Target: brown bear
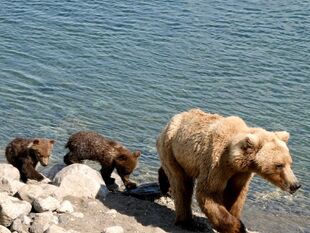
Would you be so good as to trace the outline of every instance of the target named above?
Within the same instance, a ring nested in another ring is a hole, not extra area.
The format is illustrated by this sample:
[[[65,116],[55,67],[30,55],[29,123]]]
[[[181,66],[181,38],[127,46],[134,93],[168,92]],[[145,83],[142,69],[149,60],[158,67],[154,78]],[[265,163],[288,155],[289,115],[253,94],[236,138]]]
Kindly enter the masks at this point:
[[[111,140],[103,136],[96,132],[91,132],[81,131],[72,135],[69,139],[65,147],[70,150],[64,157],[64,162],[68,165],[74,163],[79,163],[83,160],[91,160],[99,162],[101,164],[101,168],[100,172],[107,186],[110,190],[114,190],[115,180],[111,176],[112,171],[116,168],[117,172],[121,178],[124,184],[127,189],[131,189],[136,188],[136,184],[128,179],[130,175],[136,167],[138,161],[138,157],[141,155],[140,151],[131,152],[119,142]]]
[[[209,219],[215,229],[220,232],[233,233],[246,232],[244,225],[240,220],[240,216],[244,204],[252,174],[256,173],[280,188],[291,193],[295,192],[300,186],[291,168],[292,161],[287,144],[289,133],[285,132],[270,132],[260,128],[251,128],[240,118],[235,116],[225,117],[215,114],[206,113],[198,109],[192,110],[175,115],[163,130],[157,140],[157,148],[161,161],[161,165],[169,181],[162,186],[166,189],[170,182],[175,204],[176,216],[176,224],[185,227],[190,227],[192,223],[191,204],[195,178],[196,180],[196,198],[201,209]],[[161,179],[165,176],[161,173]]]
[[[14,166],[19,170],[21,176],[21,180],[26,183],[28,179],[33,179],[39,181],[43,180],[45,178],[39,172],[35,170],[36,167],[39,161],[42,166],[48,166],[49,158],[55,142],[54,140],[42,138],[29,139],[23,138],[16,138],[8,144],[5,151],[5,154],[8,162]]]

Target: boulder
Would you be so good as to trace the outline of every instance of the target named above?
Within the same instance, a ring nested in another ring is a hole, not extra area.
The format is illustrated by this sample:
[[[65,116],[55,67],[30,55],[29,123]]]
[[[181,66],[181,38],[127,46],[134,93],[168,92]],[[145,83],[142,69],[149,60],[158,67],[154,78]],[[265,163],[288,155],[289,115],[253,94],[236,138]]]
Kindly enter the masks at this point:
[[[108,193],[108,191],[105,185],[100,173],[86,165],[82,164],[73,164],[66,167],[61,170],[61,171],[57,173],[53,180],[54,184],[59,186],[59,193],[65,196],[70,195],[68,196],[73,196],[81,198],[105,198]]]
[[[6,226],[7,227],[11,225],[14,220],[20,216],[29,214],[32,208],[31,204],[25,201],[20,200],[17,198],[9,196],[7,193],[1,193],[0,196],[0,225]]]
[[[12,165],[10,164],[1,163],[0,166],[0,178],[5,178],[9,180],[15,180],[19,181],[20,179],[20,175],[19,170]]]
[[[49,211],[53,211],[60,207],[60,202],[55,198],[51,196],[47,196],[49,197],[40,197],[36,198],[33,202],[33,206],[36,211],[40,213],[42,212]]]
[[[61,195],[57,192],[59,188],[57,186],[49,184],[42,183],[38,183],[34,184],[27,184],[20,189],[18,190],[17,195],[19,197],[23,200],[27,201],[31,203],[37,198],[42,197],[46,197],[51,196],[61,200]]]
[[[0,233],[11,233],[11,231],[7,228],[1,225],[0,226]]]
[[[56,164],[50,167],[48,167],[41,171],[41,172],[43,175],[51,180],[53,180],[56,174],[60,171],[65,167],[67,166],[64,164]]]

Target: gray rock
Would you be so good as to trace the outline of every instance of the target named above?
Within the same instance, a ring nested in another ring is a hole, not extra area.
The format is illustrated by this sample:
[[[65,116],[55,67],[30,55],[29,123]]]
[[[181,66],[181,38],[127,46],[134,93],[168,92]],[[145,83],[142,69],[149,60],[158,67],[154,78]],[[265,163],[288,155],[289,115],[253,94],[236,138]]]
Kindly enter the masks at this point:
[[[54,216],[52,212],[45,212],[43,213],[38,213],[36,214],[33,222],[29,230],[30,230],[31,233],[44,233],[50,226],[54,224],[58,224],[58,220],[57,216]]]
[[[81,198],[85,197],[88,198],[94,198],[98,197],[102,198],[106,197],[108,191],[104,184],[104,182],[99,172],[93,169],[86,165],[82,164],[73,164],[66,167],[59,172],[57,174],[53,179],[53,183],[59,186],[60,190],[58,191],[64,196],[69,195]]]
[[[32,221],[32,219],[26,215],[24,215],[20,217],[21,220],[23,224],[28,225],[30,225]]]
[[[0,224],[7,227],[11,225],[14,220],[20,216],[29,214],[32,208],[31,204],[25,201],[19,200],[18,198],[12,197],[5,193],[1,193],[0,196]]]
[[[41,171],[42,174],[51,180],[53,180],[56,174],[60,171],[65,167],[67,166],[64,164],[56,164],[50,167],[48,167]]]
[[[0,233],[11,233],[11,231],[7,228],[1,225],[0,226]]]
[[[42,212],[49,211],[53,211],[60,207],[60,202],[55,198],[51,196],[47,196],[49,197],[42,197],[36,198],[33,202],[33,206],[36,211],[40,213]]]
[[[0,192],[7,192],[8,194],[13,196],[15,193],[25,185],[25,183],[21,182],[19,180],[11,179],[7,178],[9,177],[0,177]]]
[[[52,196],[60,200],[61,200],[61,198],[58,192],[58,187],[54,185],[42,183],[38,183],[34,184],[27,184],[20,189],[19,189],[17,193],[19,197],[23,200],[27,201],[31,203],[36,199],[40,197],[45,197]]]
[[[104,229],[104,233],[124,233],[124,229],[120,226],[111,226],[113,227],[109,227]]]
[[[77,218],[83,218],[84,216],[84,214],[80,212],[75,212],[71,213],[71,215]]]
[[[10,164],[7,164],[3,163],[1,164],[0,165],[0,178],[5,178],[9,180],[15,180],[19,181],[20,177],[20,174],[17,168],[16,168]]]
[[[66,200],[62,202],[57,210],[57,212],[62,213],[70,213],[74,212],[74,209],[70,201]]]

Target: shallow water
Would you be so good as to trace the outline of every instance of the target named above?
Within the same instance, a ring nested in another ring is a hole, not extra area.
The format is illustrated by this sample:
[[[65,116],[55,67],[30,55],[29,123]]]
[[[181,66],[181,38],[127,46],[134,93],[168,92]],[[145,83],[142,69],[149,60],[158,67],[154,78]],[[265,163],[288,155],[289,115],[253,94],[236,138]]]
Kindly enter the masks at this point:
[[[226,115],[239,115],[251,125],[263,127],[269,130],[287,130],[292,134],[289,144],[294,160],[294,170],[304,186],[293,196],[280,192],[258,177],[253,180],[247,203],[255,217],[262,213],[280,215],[279,224],[285,224],[294,219],[299,232],[309,232],[310,200],[309,176],[310,160],[309,150],[310,114],[310,23],[309,18],[310,6],[308,1],[137,1],[75,1],[20,0],[12,1],[2,0],[0,4],[0,120],[0,152],[2,160],[6,144],[16,136],[49,137],[57,140],[52,159],[53,163],[60,162],[65,153],[64,145],[69,136],[79,130],[94,130],[120,141],[130,149],[140,149],[143,154],[134,178],[139,181],[154,181],[159,164],[155,146],[156,137],[162,128],[174,114],[195,107]],[[263,222],[267,232],[279,232],[266,218]],[[307,219],[300,223],[297,219]]]

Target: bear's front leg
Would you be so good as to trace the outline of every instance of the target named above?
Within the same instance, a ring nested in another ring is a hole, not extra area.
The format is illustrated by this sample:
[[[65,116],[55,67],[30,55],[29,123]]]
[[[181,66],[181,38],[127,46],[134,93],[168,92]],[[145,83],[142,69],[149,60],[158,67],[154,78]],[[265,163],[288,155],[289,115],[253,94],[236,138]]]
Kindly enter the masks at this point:
[[[197,200],[201,209],[208,218],[211,223],[216,230],[222,233],[246,233],[246,229],[242,222],[237,218],[228,212],[223,203],[223,192],[209,192],[211,191],[200,187],[201,184],[197,183],[197,190],[196,194],[197,196]]]
[[[130,182],[129,175],[125,175],[119,174],[124,184],[127,189],[133,189],[137,187],[136,183],[131,181]]]
[[[33,179],[38,181],[42,181],[44,178],[44,176],[39,173],[39,172],[35,170],[35,168],[30,160],[26,159],[22,162],[22,168],[20,174],[21,172],[21,179],[23,182],[27,182],[28,179]]]

